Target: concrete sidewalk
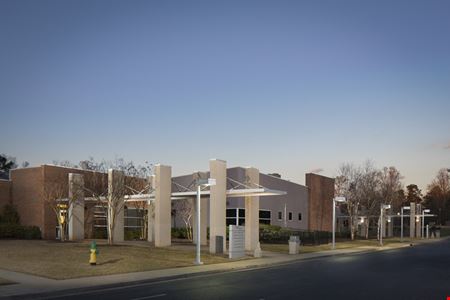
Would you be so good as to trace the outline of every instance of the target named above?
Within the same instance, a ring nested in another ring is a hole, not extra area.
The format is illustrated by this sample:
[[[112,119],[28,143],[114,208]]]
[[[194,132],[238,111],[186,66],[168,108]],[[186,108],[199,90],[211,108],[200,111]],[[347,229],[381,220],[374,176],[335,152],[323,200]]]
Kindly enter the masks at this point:
[[[185,267],[157,270],[143,272],[119,274],[61,280],[50,279],[42,277],[4,270],[0,270],[0,277],[17,283],[16,284],[4,285],[0,286],[0,298],[18,295],[47,293],[71,289],[88,288],[105,285],[120,284],[149,280],[165,280],[176,277],[180,277],[205,273],[223,272],[227,271],[243,269],[263,267],[272,265],[288,263],[296,261],[338,255],[354,254],[359,253],[397,249],[410,246],[410,243],[397,243],[382,247],[366,246],[344,249],[332,250],[294,255],[283,254],[263,251],[263,257],[261,258],[232,261],[225,263],[196,266]],[[439,239],[423,240],[413,241],[416,245],[424,243],[428,243],[441,240]]]

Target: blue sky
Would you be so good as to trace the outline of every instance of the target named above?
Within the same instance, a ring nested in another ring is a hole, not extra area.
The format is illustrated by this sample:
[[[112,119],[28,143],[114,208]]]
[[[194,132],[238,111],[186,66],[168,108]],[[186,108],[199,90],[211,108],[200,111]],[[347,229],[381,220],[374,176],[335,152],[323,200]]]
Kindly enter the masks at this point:
[[[424,189],[440,167],[450,167],[450,1],[437,1],[19,1],[0,0],[0,97],[2,116],[2,135],[0,151],[36,165],[66,159],[76,162],[92,156],[98,160],[120,157],[140,163],[147,161],[172,165],[175,175],[208,169],[208,158],[226,159],[229,165],[255,166],[264,172],[279,172],[286,178],[303,184],[305,172],[321,167],[323,175],[334,176],[340,163],[372,159],[378,167],[395,165],[405,177],[405,184],[416,183]]]

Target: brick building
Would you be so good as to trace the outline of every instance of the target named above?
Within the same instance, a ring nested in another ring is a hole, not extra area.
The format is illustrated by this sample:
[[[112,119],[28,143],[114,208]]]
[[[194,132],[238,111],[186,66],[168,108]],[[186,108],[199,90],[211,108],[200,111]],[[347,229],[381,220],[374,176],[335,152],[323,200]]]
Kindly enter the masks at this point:
[[[286,195],[261,197],[259,219],[261,223],[276,225],[301,230],[316,230],[331,231],[331,208],[334,191],[334,179],[311,173],[306,174],[306,186],[282,179],[280,175],[271,175],[259,173],[259,181],[262,186],[271,189],[285,191]],[[70,168],[48,165],[43,165],[38,167],[25,168],[12,170],[10,174],[10,180],[0,180],[0,205],[2,206],[8,202],[14,204],[17,208],[23,225],[32,225],[40,227],[44,239],[55,239],[57,234],[57,223],[55,215],[50,206],[43,199],[44,185],[55,180],[61,180],[68,185],[68,173],[75,173],[82,174],[86,185],[93,181],[93,176],[97,176],[106,182],[107,174]],[[227,198],[227,209],[226,218],[227,224],[243,224],[245,220],[245,211],[244,198]],[[85,237],[92,237],[93,227],[98,226],[94,217],[93,204],[86,204],[85,211]],[[245,169],[240,167],[227,168],[227,176],[238,182],[243,182]],[[173,182],[186,185],[192,181],[193,175],[186,175],[171,178]],[[136,217],[130,217],[129,223],[137,227]],[[131,216],[131,208],[127,212]],[[176,220],[172,220],[172,224],[176,224]],[[176,188],[172,185],[172,191]],[[176,214],[171,218],[176,218]]]

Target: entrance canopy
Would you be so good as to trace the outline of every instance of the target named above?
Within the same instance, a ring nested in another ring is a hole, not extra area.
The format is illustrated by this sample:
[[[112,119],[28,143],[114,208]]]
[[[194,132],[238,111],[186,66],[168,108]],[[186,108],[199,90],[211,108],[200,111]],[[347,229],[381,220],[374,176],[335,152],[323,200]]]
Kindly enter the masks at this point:
[[[238,189],[231,189],[226,191],[226,197],[233,198],[239,197],[274,196],[286,195],[285,191],[274,190],[261,187],[260,188]],[[155,198],[155,193],[145,194],[129,195],[125,196],[125,202],[142,201],[153,201]],[[185,192],[175,192],[171,193],[171,200],[180,200],[194,198],[198,195],[196,191],[187,191]],[[201,197],[210,197],[210,190],[205,190],[201,192]]]

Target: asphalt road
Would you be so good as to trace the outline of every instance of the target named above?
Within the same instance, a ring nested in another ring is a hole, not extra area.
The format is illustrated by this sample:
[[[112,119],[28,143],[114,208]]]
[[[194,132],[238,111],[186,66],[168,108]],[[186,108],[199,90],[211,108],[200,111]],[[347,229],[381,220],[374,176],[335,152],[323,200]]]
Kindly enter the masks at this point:
[[[98,290],[78,291],[63,295],[46,295],[62,299],[132,299],[136,300],[151,299],[270,299],[383,299],[446,299],[450,294],[450,239],[441,242],[387,251],[352,255],[338,256],[302,261],[280,266],[199,276],[166,281],[142,283],[126,286],[106,287]]]

